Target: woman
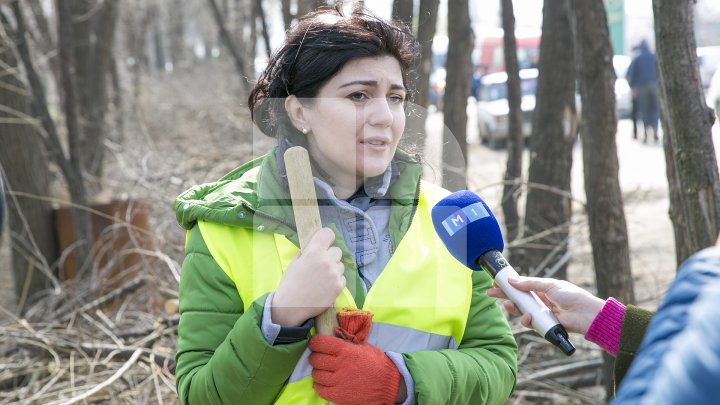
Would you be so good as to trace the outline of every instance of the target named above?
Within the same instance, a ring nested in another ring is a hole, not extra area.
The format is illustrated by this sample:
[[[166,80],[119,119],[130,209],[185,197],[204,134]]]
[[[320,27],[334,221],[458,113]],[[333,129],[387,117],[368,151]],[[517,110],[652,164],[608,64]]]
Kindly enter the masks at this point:
[[[333,402],[345,404],[436,403],[504,403],[515,385],[517,348],[505,317],[485,292],[492,282],[485,274],[470,272],[451,257],[433,230],[429,209],[448,192],[420,180],[422,169],[416,159],[396,148],[404,131],[409,82],[418,47],[408,30],[357,11],[347,17],[338,10],[325,10],[308,15],[289,31],[285,43],[272,58],[250,96],[249,103],[255,121],[265,134],[277,138],[278,146],[267,154],[232,171],[215,183],[197,186],[180,195],[176,203],[178,220],[188,231],[180,288],[180,318],[176,373],[179,396],[184,404],[237,403],[273,403],[306,404]],[[323,225],[300,255],[282,155],[292,145],[304,145],[310,152]],[[334,303],[338,308],[355,307],[373,312],[372,332],[362,345],[329,336],[311,336],[312,319]]]

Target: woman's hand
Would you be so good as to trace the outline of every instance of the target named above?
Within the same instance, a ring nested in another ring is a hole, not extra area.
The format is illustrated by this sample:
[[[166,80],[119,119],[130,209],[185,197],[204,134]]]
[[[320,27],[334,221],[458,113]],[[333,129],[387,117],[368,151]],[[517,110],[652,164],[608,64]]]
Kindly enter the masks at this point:
[[[341,261],[342,251],[334,245],[335,235],[331,229],[323,228],[314,234],[307,246],[302,252],[298,254],[285,271],[275,292],[271,304],[271,314],[273,322],[282,326],[299,326],[307,320],[316,316],[334,304],[335,300],[345,286],[344,267]]]
[[[584,335],[591,324],[604,305],[605,301],[593,295],[587,291],[567,281],[547,278],[527,277],[521,276],[517,278],[508,278],[509,283],[518,290],[529,292],[533,290],[555,315],[568,332],[580,333]],[[523,315],[513,303],[507,300],[507,295],[495,284],[494,287],[487,290],[488,296],[505,299],[503,305],[507,311],[515,315],[522,315],[521,323],[530,329],[532,319],[530,314]]]

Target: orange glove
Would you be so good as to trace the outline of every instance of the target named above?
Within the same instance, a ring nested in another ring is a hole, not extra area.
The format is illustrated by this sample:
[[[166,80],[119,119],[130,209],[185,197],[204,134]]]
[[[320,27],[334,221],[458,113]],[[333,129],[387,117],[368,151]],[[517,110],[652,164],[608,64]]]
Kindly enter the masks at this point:
[[[338,326],[334,328],[334,331],[337,336],[343,339],[357,344],[364,343],[371,331],[372,327],[372,318],[373,314],[371,312],[352,308],[344,308],[337,314]]]
[[[313,368],[312,375],[314,381],[313,388],[323,398],[331,402],[346,405],[375,405],[394,404],[397,397],[401,376],[395,364],[381,349],[368,343],[357,344],[327,335],[315,335],[310,340],[308,346],[312,352],[309,358],[309,362]]]

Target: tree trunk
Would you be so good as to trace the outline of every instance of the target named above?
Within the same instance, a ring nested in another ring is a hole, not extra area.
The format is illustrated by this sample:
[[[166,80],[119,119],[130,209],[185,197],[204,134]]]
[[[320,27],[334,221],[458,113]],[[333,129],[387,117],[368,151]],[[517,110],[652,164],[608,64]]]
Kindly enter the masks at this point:
[[[58,49],[64,101],[69,155],[69,172],[66,176],[69,192],[73,205],[71,209],[75,238],[78,243],[75,249],[78,280],[82,279],[92,285],[93,281],[92,260],[91,254],[92,238],[91,225],[85,184],[83,180],[83,161],[85,149],[81,146],[82,132],[78,117],[78,108],[76,91],[77,87],[75,79],[78,72],[74,63],[78,59],[73,55],[78,43],[73,43],[75,23],[73,16],[72,4],[63,0],[57,0],[56,5],[58,12]]]
[[[520,197],[522,177],[522,154],[524,146],[524,137],[522,132],[521,111],[521,92],[515,35],[515,21],[512,0],[501,0],[502,12],[502,22],[504,33],[504,56],[507,75],[507,87],[509,114],[507,143],[508,155],[503,189],[502,206],[506,228],[505,240],[512,241],[517,238],[519,230],[519,224],[518,201]]]
[[[105,148],[105,141],[108,129],[105,120],[108,109],[108,80],[111,64],[111,56],[113,49],[118,2],[106,2],[98,3],[94,0],[80,0],[70,2],[72,15],[72,32],[73,60],[79,116],[81,125],[80,152],[83,156],[82,167],[86,175],[88,195],[93,195],[100,191],[102,184],[102,172]]]
[[[524,224],[524,236],[526,242],[520,253],[520,268],[523,273],[534,273],[544,270],[551,272],[556,277],[565,279],[568,257],[568,241],[571,213],[570,180],[572,161],[572,149],[577,133],[577,117],[574,98],[575,86],[575,65],[573,19],[568,0],[545,0],[543,10],[543,24],[539,66],[539,73],[533,124],[528,191]]]
[[[181,0],[176,0],[168,4],[169,23],[170,25],[169,29],[170,33],[169,37],[170,47],[170,55],[173,66],[173,70],[180,68],[186,60],[185,37],[185,11],[184,2]]]
[[[281,8],[283,20],[284,27],[285,31],[289,30],[292,23],[293,17],[291,10],[291,0],[281,0]]]
[[[401,21],[407,25],[412,31],[414,8],[414,0],[394,0],[392,10],[392,17],[394,20]]]
[[[670,216],[675,231],[676,257],[678,264],[700,249],[714,245],[720,229],[720,182],[718,178],[718,167],[711,132],[714,117],[713,112],[706,104],[701,85],[695,48],[693,1],[653,0],[657,54],[657,62],[663,136],[670,196]]]
[[[323,0],[297,0],[297,11],[295,17],[299,19],[306,14],[322,6],[326,6],[327,2]]]
[[[449,45],[448,49],[446,90],[444,96],[444,122],[447,129],[443,131],[442,174],[444,188],[454,191],[467,188],[467,144],[466,140],[467,112],[467,99],[470,92],[471,62],[471,55],[474,42],[474,37],[470,24],[468,0],[458,0],[448,2],[448,14],[453,16],[453,24],[449,25],[448,36]]]
[[[75,254],[81,271],[88,270],[92,263],[91,257],[92,235],[90,231],[90,219],[88,213],[82,209],[86,204],[86,195],[81,174],[82,170],[79,155],[77,117],[74,110],[74,79],[71,73],[72,59],[68,52],[72,52],[72,47],[68,43],[71,37],[72,24],[69,23],[70,10],[66,7],[68,2],[57,1],[59,63],[62,87],[61,95],[65,97],[68,148],[70,157],[66,159],[55,123],[50,115],[43,84],[34,66],[26,36],[27,28],[18,0],[14,0],[10,4],[17,27],[14,31],[5,15],[0,12],[0,18],[6,31],[12,33],[13,39],[24,68],[33,98],[33,109],[39,117],[43,130],[42,139],[49,157],[58,165],[67,183],[70,195],[75,208],[73,212],[73,225],[78,243],[75,248]]]
[[[257,9],[257,15],[261,24],[262,33],[263,41],[265,45],[266,53],[269,61],[272,55],[272,50],[270,40],[269,31],[265,14],[262,5],[262,0],[256,0],[255,5]]]
[[[112,95],[111,99],[113,110],[113,116],[115,124],[113,140],[119,144],[123,143],[125,136],[125,111],[123,89],[121,82],[120,73],[116,57],[115,57],[114,53],[111,57],[110,72]]]
[[[129,68],[131,76],[132,88],[132,101],[128,104],[134,107],[139,104],[139,100],[141,88],[141,73],[142,69],[148,69],[148,58],[145,45],[148,30],[151,20],[151,15],[145,7],[138,6],[136,7],[127,7],[125,10],[126,21],[125,28],[128,52],[133,61]]]
[[[151,22],[152,26],[152,46],[154,55],[155,69],[160,72],[165,71],[166,60],[162,24],[162,15],[159,6],[155,3],[151,3],[150,8],[152,14],[152,18]]]
[[[50,28],[48,20],[44,15],[43,8],[39,0],[28,0],[27,3],[32,13],[40,39],[36,42],[42,54],[50,56],[55,54],[57,50],[56,43],[56,39]],[[59,83],[59,67],[57,57],[49,57],[49,62],[53,76]]]
[[[420,46],[420,55],[417,61],[417,80],[413,83],[415,89],[407,118],[404,140],[413,143],[413,149],[418,153],[422,153],[426,141],[425,126],[428,114],[427,108],[428,104],[429,78],[432,67],[432,45],[437,23],[437,14],[440,0],[421,0],[420,9],[417,19],[417,40]]]
[[[47,156],[40,136],[30,117],[30,100],[25,84],[12,74],[0,75],[0,146],[0,165],[5,171],[11,195],[8,199],[9,227],[11,234],[12,268],[15,284],[15,295],[18,300],[18,312],[22,312],[23,308],[29,297],[52,286],[51,279],[52,272],[49,265],[58,257],[55,241],[53,223],[53,212],[51,203],[43,198],[50,188],[50,174],[47,163]],[[7,71],[17,69],[17,61],[12,49],[13,41],[3,33],[0,33],[0,61]],[[2,170],[0,170],[0,188],[2,188]],[[2,226],[2,212],[0,212],[0,230]]]
[[[246,71],[247,64],[243,57],[243,54],[238,50],[236,45],[226,28],[224,20],[215,0],[207,0],[218,28],[220,38],[232,56],[235,63],[236,71],[238,72],[241,84],[245,93],[249,94],[250,90],[247,78],[250,77]]]
[[[583,108],[581,131],[585,187],[590,236],[598,295],[603,298],[612,296],[629,305],[635,302],[631,270],[628,235],[618,174],[619,168],[616,143],[617,118],[614,85],[616,78],[612,62],[613,53],[608,29],[606,12],[603,4],[592,0],[578,0],[574,4],[577,27],[580,90]],[[606,390],[606,398],[611,398],[614,393],[612,373],[615,359],[609,358],[604,363],[603,372]]]
[[[417,86],[414,100],[415,104],[425,109],[428,107],[429,78],[432,67],[432,47],[433,41],[436,31],[439,0],[420,0],[420,7],[418,15],[418,20],[417,39],[421,48],[421,54],[419,62]]]

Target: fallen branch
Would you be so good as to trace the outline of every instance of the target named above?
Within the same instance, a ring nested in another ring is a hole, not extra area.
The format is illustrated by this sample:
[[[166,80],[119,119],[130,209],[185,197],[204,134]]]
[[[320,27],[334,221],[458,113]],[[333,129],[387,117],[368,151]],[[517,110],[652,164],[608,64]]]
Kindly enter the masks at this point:
[[[519,386],[529,381],[538,380],[546,380],[570,375],[574,375],[584,371],[599,368],[603,363],[602,357],[593,359],[577,361],[578,360],[569,361],[565,364],[554,367],[530,374],[526,376],[519,376],[518,381],[518,386]]]
[[[143,349],[136,349],[128,361],[108,379],[80,395],[74,397],[68,400],[58,401],[53,402],[47,405],[69,405],[86,399],[96,393],[109,386],[118,379],[135,363],[142,353]]]

